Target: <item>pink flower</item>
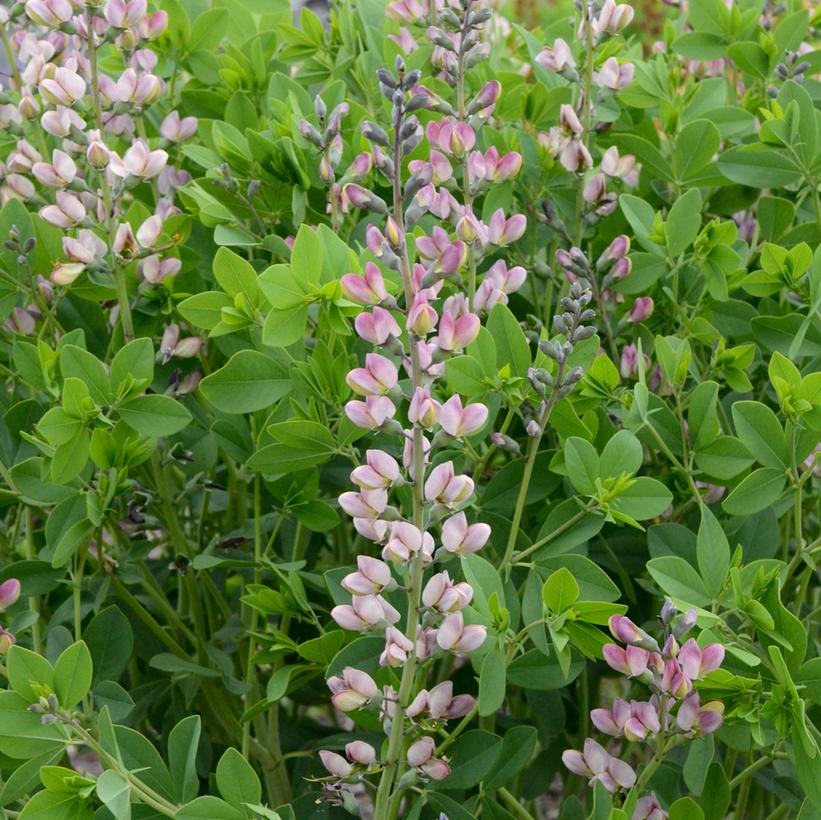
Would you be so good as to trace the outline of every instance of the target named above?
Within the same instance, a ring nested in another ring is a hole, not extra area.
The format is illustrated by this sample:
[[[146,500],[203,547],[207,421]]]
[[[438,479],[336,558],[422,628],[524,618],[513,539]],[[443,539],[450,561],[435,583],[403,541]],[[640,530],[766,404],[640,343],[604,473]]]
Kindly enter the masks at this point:
[[[452,460],[435,466],[424,485],[425,497],[428,501],[440,503],[452,508],[456,507],[465,501],[473,494],[474,482],[469,476],[463,475],[456,476]]]
[[[168,114],[163,121],[160,127],[160,132],[163,137],[171,142],[177,143],[182,142],[192,137],[196,132],[198,125],[198,121],[196,117],[190,117],[180,118],[179,113],[175,110]]]
[[[526,217],[522,214],[516,214],[506,220],[502,209],[498,209],[492,216],[488,225],[487,237],[490,244],[501,246],[506,246],[520,239],[524,234],[527,224]]]
[[[388,311],[380,307],[374,307],[372,313],[362,312],[355,318],[355,329],[360,337],[376,345],[383,345],[391,337],[397,338],[401,336],[401,329],[396,321]]]
[[[147,5],[146,0],[107,0],[103,10],[104,16],[113,27],[122,29],[131,28],[138,25],[146,13],[146,9]]]
[[[464,512],[459,512],[446,520],[442,528],[441,540],[443,548],[448,552],[458,555],[479,551],[485,545],[491,534],[491,527],[484,523],[477,523],[468,525]]]
[[[139,245],[144,248],[152,248],[158,241],[162,231],[163,221],[161,216],[155,214],[142,223],[136,234],[136,238]]]
[[[46,78],[41,81],[39,86],[41,94],[49,103],[70,107],[85,95],[86,83],[79,74],[67,67],[61,66],[56,69],[53,78]]]
[[[421,292],[416,294],[408,314],[407,322],[407,326],[417,337],[423,337],[430,333],[436,326],[438,320],[438,316],[435,310],[428,302],[428,296],[426,292]]]
[[[552,47],[545,47],[541,53],[536,57],[536,63],[546,70],[557,72],[562,72],[565,68],[574,69],[576,65],[570,46],[561,38],[556,38]]]
[[[481,325],[479,317],[475,314],[469,312],[455,318],[451,311],[445,310],[439,323],[438,335],[434,340],[440,350],[451,352],[465,348],[477,338]]]
[[[634,14],[634,9],[630,6],[626,4],[616,4],[614,0],[605,0],[598,17],[594,22],[594,29],[597,33],[606,32],[612,34],[616,34],[628,25],[632,21]]]
[[[116,175],[123,178],[133,176],[148,179],[155,177],[162,171],[167,162],[168,156],[167,152],[161,149],[151,151],[145,141],[140,139],[136,141],[127,150],[121,159],[112,154],[110,164],[111,171]]]
[[[33,165],[32,172],[39,182],[49,187],[60,188],[66,187],[73,182],[77,174],[77,168],[75,163],[69,155],[59,149],[55,149],[52,156],[52,163],[37,162]]]
[[[373,626],[384,623],[393,624],[399,620],[400,616],[398,611],[379,595],[359,595],[352,597],[352,605],[338,605],[331,610],[331,616],[340,627],[347,630],[361,632],[367,631]]]
[[[631,308],[627,318],[629,322],[637,324],[643,322],[652,315],[654,308],[654,302],[651,296],[637,298]]]
[[[601,88],[613,91],[621,90],[631,83],[634,75],[635,69],[634,64],[629,62],[620,64],[615,57],[610,57],[604,63],[599,71],[594,73],[594,81]]]
[[[629,703],[616,697],[611,710],[595,709],[591,711],[590,716],[592,722],[601,732],[617,737],[623,736],[631,741],[641,740],[659,733],[661,726],[658,711],[654,704],[650,702],[633,701]]]
[[[486,639],[486,628],[481,625],[465,625],[463,616],[461,612],[455,612],[447,616],[437,631],[436,637],[437,643],[442,650],[460,653],[469,653],[480,647]]]
[[[338,500],[340,505],[345,512],[353,518],[361,518],[374,519],[379,517],[386,508],[388,498],[386,490],[368,490],[357,493],[352,491],[341,494]]]
[[[450,768],[444,760],[435,758],[435,744],[431,737],[426,736],[416,741],[408,748],[407,757],[408,763],[411,767],[416,768],[421,775],[434,780],[442,780],[450,774]]]
[[[394,388],[398,381],[398,373],[395,365],[387,358],[379,354],[371,353],[366,355],[365,367],[352,369],[346,376],[347,385],[358,395],[367,396],[384,395]]]
[[[429,429],[436,423],[438,414],[442,406],[432,398],[429,387],[417,387],[412,397],[408,411],[408,419],[411,423],[418,424],[423,427]]]
[[[8,652],[9,650],[16,642],[15,636],[10,632],[6,630],[0,625],[0,657],[4,657]]]
[[[370,262],[365,265],[362,277],[355,274],[345,274],[339,282],[344,295],[351,301],[361,305],[378,305],[388,297],[381,271],[374,263]]]
[[[19,580],[14,577],[0,583],[0,613],[6,610],[10,607],[19,599],[21,592],[21,585]]]
[[[56,196],[56,204],[47,206],[40,210],[40,216],[47,222],[59,228],[71,228],[86,218],[86,210],[79,197],[66,191],[57,191]]]
[[[327,750],[320,750],[319,756],[326,770],[332,775],[339,778],[344,778],[350,775],[354,768],[345,758],[338,754]]]
[[[601,782],[609,792],[614,793],[620,789],[629,789],[636,783],[636,775],[633,769],[627,764],[611,755],[599,744],[591,738],[587,738],[584,743],[584,753],[569,749],[563,753],[562,758],[564,765],[573,773],[589,778],[591,784],[597,780]]]
[[[357,560],[358,571],[347,575],[341,580],[341,586],[353,595],[371,595],[381,593],[383,589],[391,583],[392,579],[390,568],[386,563],[370,556],[358,555]]]
[[[75,12],[73,7],[69,0],[26,0],[25,9],[28,16],[37,24],[54,28],[58,28],[64,23],[70,20]]]
[[[54,267],[49,276],[51,282],[57,285],[65,286],[69,285],[73,282],[82,274],[86,266],[82,263],[72,263],[60,263]]]
[[[380,657],[379,665],[384,666],[398,667],[406,663],[415,645],[401,632],[393,626],[389,626],[386,630],[385,634],[386,642],[385,648]]]
[[[396,409],[392,401],[385,396],[367,396],[364,401],[349,401],[345,406],[346,415],[356,425],[365,429],[376,429],[380,427],[395,415]]]
[[[454,612],[462,609],[469,604],[473,596],[473,588],[466,582],[453,583],[447,571],[435,574],[429,579],[422,593],[422,601],[425,606],[442,613]]]
[[[662,809],[654,793],[641,798],[637,802],[631,820],[668,820],[668,813]]]
[[[691,638],[682,647],[677,658],[685,675],[692,680],[698,680],[720,667],[725,655],[725,649],[720,643],[713,643],[701,650],[695,640]]]
[[[378,688],[370,675],[363,671],[348,666],[343,669],[342,675],[329,678],[326,683],[333,694],[332,700],[334,707],[344,712],[352,711],[363,707],[378,695]]]
[[[388,488],[400,478],[400,472],[398,462],[391,456],[380,450],[367,450],[366,455],[366,464],[354,469],[351,474],[351,480],[363,489],[371,490]]]
[[[391,523],[390,536],[382,552],[382,557],[387,561],[393,561],[397,563],[406,563],[421,550],[426,563],[432,557],[434,544],[432,536],[428,532],[423,533],[415,526],[408,522],[400,521]]]
[[[468,124],[450,119],[446,119],[439,121],[432,121],[427,124],[427,137],[431,145],[446,154],[452,155],[458,158],[472,150],[476,142],[476,137],[474,131]]]
[[[723,721],[724,705],[717,701],[708,702],[702,706],[697,692],[693,692],[682,702],[677,714],[676,721],[680,729],[689,735],[694,736],[710,734],[718,729]]]
[[[455,395],[437,409],[437,420],[444,430],[453,437],[459,438],[471,435],[483,427],[488,417],[488,410],[486,406],[480,403],[474,403],[463,407],[459,395]]]
[[[365,766],[371,766],[376,760],[376,753],[374,747],[363,741],[358,740],[346,744],[345,749],[346,757],[353,763]]]

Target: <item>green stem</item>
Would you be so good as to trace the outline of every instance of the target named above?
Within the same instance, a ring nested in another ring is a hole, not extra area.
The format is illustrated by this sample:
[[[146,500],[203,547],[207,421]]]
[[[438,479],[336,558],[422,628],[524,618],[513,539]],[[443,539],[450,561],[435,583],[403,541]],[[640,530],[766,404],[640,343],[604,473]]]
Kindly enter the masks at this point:
[[[261,480],[258,472],[254,477],[254,556],[255,560],[254,573],[254,583],[258,585],[261,581],[262,534],[261,529]],[[257,630],[258,612],[255,607],[250,607],[250,621],[248,629],[248,636],[247,659],[245,674],[245,680],[247,689],[248,705],[252,704],[256,698],[256,674],[253,645],[254,641],[253,634]],[[242,753],[244,757],[248,757],[250,742],[251,721],[246,721],[243,726],[242,747]]]
[[[79,725],[76,721],[72,721],[69,725],[88,747],[95,751],[101,759],[105,761],[107,767],[115,771],[128,781],[132,791],[139,800],[165,816],[175,818],[181,807],[174,804],[160,795],[132,773],[115,757],[109,754],[97,741],[93,736]]]
[[[37,616],[36,620],[32,624],[31,632],[32,634],[32,645],[35,652],[41,655],[43,648],[42,643],[40,605],[40,600],[39,596],[29,596],[28,603],[29,610]],[[33,561],[35,558],[34,535],[33,512],[32,508],[27,506],[26,509],[25,556],[28,561]]]
[[[524,470],[515,507],[509,535],[502,563],[502,569],[510,565],[512,560],[528,491],[541,439],[552,411],[558,399],[559,391],[565,368],[565,361],[561,361],[558,366],[553,388],[549,399],[545,404],[543,411],[538,420],[539,430],[538,435],[530,437]],[[525,550],[523,554],[529,551]]]
[[[513,815],[521,820],[534,820],[533,816],[528,812],[508,789],[502,787],[496,790],[498,794],[511,811]]]
[[[752,763],[730,781],[729,787],[731,792],[748,780],[758,771],[768,765],[773,761],[773,756],[765,755]]]

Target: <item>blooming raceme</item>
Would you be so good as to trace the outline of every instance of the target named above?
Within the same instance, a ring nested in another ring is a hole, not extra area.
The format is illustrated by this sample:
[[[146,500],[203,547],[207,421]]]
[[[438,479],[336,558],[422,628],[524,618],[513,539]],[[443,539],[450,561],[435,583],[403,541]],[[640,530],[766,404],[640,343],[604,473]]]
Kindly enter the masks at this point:
[[[197,129],[196,118],[181,116],[164,101],[165,83],[154,73],[158,58],[149,46],[168,26],[167,12],[148,13],[146,0],[112,0],[89,4],[57,0],[28,0],[24,10],[34,33],[18,30],[11,39],[22,64],[18,117],[40,130],[35,147],[26,138],[20,138],[9,159],[9,165],[21,178],[7,177],[2,196],[34,200],[38,194],[28,175],[41,186],[45,204],[39,209],[43,220],[62,230],[65,258],[58,261],[51,274],[52,284],[67,288],[85,274],[99,282],[113,282],[119,309],[111,314],[120,321],[126,341],[133,336],[132,304],[136,293],[148,302],[164,298],[151,290],[179,272],[182,265],[174,250],[174,240],[164,238],[164,223],[177,212],[173,202],[174,190],[189,179],[188,174],[172,167],[166,147],[191,138]],[[133,186],[150,182],[154,210],[132,224]],[[101,71],[98,50],[111,43],[122,55],[125,66],[115,77]],[[45,152],[43,133],[53,138],[53,145]],[[155,116],[162,125],[150,136]]]
[[[487,53],[481,36],[489,14],[472,0],[432,14],[441,21],[426,32],[434,43],[451,42],[451,25],[472,32],[470,43],[442,63],[462,102],[454,108],[419,85],[420,71],[407,71],[402,60],[377,74],[381,90],[391,104],[391,131],[366,120],[361,131],[373,147],[368,160],[358,158],[344,175],[337,172],[342,151],[339,123],[348,111],[343,104],[329,114],[320,101],[314,108],[319,127],[303,121],[300,133],[321,151],[320,175],[328,186],[331,220],[353,208],[370,211],[384,219],[367,227],[367,246],[376,261],[367,261],[362,274],[343,275],[340,285],[346,298],[364,309],[353,322],[360,338],[374,349],[347,376],[347,384],[357,397],[344,406],[348,418],[379,442],[350,476],[360,491],[343,493],[338,500],[360,533],[381,551],[381,559],[359,554],[356,570],[343,577],[342,586],[352,601],[335,607],[331,615],[346,630],[384,632],[385,642],[379,665],[396,671],[402,680],[398,691],[387,685],[379,694],[370,675],[350,667],[328,681],[336,707],[344,711],[378,705],[388,739],[377,801],[377,815],[397,785],[393,780],[400,757],[417,779],[443,779],[450,771],[446,760],[437,755],[432,731],[439,722],[465,715],[474,705],[473,697],[453,694],[452,682],[413,691],[432,659],[446,654],[467,655],[485,643],[486,626],[468,622],[463,611],[473,598],[472,586],[438,567],[425,579],[425,567],[482,549],[491,534],[487,524],[469,522],[466,511],[474,494],[474,482],[452,459],[433,464],[435,450],[447,441],[479,435],[489,421],[488,407],[443,390],[443,362],[474,342],[480,330],[480,315],[523,285],[527,272],[498,258],[481,276],[479,264],[489,254],[516,242],[526,232],[526,218],[496,209],[486,223],[473,212],[473,197],[487,186],[513,178],[522,166],[519,153],[479,149],[480,130],[500,95],[499,83],[489,83],[470,99],[463,92],[465,70]],[[325,752],[322,760],[336,786],[326,784],[325,798],[345,804],[340,782],[352,784],[361,776],[363,762]],[[372,167],[394,186],[393,210],[366,185]],[[430,11],[412,3],[390,5],[388,13],[410,24],[422,19]],[[432,228],[415,236],[416,264],[411,264],[406,235],[426,212],[435,218]],[[388,291],[384,268],[397,272],[402,282],[401,302]],[[423,129],[415,112],[424,107],[446,114]],[[404,160],[427,136],[427,159],[410,161],[404,180]],[[408,598],[408,616],[403,619],[391,603],[400,587]],[[394,495],[401,486],[410,487],[411,504]],[[444,185],[462,178],[462,190]],[[411,743],[403,750],[405,732],[411,732]],[[466,276],[466,291],[457,285]]]
[[[700,647],[693,637],[680,644],[680,640],[696,626],[696,611],[692,610],[679,614],[674,604],[667,598],[659,616],[664,632],[661,643],[624,615],[613,615],[608,622],[611,633],[620,644],[610,643],[602,648],[604,659],[613,670],[650,688],[652,694],[648,700],[626,701],[617,697],[610,708],[594,708],[590,713],[590,721],[601,733],[630,742],[652,742],[657,750],[666,751],[682,740],[710,734],[719,728],[723,719],[724,705],[718,701],[702,702],[697,689],[698,682],[720,667],[726,652],[721,644],[715,643]],[[583,752],[569,750],[564,752],[563,761],[570,771],[601,782],[609,792],[629,789],[636,783],[636,773],[628,764],[611,755],[595,740],[587,738]],[[654,796],[648,796],[633,816],[638,818],[653,817],[662,820],[667,816],[656,802]],[[654,760],[653,767],[660,762],[657,754]]]

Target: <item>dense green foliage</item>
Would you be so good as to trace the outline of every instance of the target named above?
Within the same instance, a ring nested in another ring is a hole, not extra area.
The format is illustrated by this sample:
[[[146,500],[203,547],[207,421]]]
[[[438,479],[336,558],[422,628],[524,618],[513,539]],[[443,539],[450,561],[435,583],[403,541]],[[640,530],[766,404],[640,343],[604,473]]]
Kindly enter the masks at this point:
[[[0,518],[0,817],[24,820],[231,820],[369,817],[601,820],[815,820],[821,816],[820,500],[821,470],[821,68],[821,16],[797,0],[692,0],[666,12],[659,43],[642,30],[642,13],[606,0],[524,9],[513,3],[335,0],[327,24],[305,9],[295,25],[285,0],[151,0],[30,0],[0,7],[9,78],[0,94]]]

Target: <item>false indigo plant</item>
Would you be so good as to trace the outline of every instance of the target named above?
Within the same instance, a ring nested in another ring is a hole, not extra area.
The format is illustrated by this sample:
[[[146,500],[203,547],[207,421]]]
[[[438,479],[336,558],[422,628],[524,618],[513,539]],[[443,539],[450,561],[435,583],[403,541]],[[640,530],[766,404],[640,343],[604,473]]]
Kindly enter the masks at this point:
[[[814,818],[820,798],[818,627],[821,227],[820,13],[800,1],[708,0],[655,4],[591,0],[545,4],[460,0],[338,0],[324,19],[279,0],[26,0],[0,8],[0,372],[0,818],[295,820],[322,818],[692,820]]]

